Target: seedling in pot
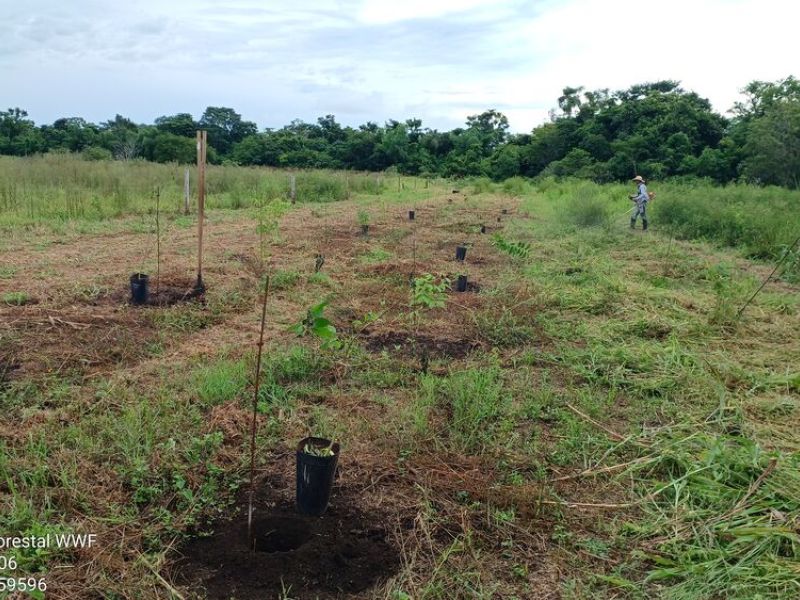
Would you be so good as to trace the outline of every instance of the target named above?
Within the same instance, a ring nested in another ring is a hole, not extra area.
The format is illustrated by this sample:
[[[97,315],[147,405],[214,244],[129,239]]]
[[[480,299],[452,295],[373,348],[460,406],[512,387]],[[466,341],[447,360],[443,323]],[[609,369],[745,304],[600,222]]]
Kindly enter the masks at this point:
[[[315,261],[315,273],[319,273],[321,270],[324,264],[325,260],[324,255],[320,253],[319,252],[316,256]]]
[[[467,248],[465,245],[459,245],[456,250],[456,260],[462,262],[464,261],[466,256]]]
[[[304,453],[312,456],[321,457],[331,457],[335,455],[333,448],[333,443],[331,442],[327,445],[318,445],[310,443],[306,443],[303,449]]]
[[[485,225],[481,225],[480,228],[480,232],[481,234],[485,234],[487,229]]]
[[[466,292],[467,288],[467,284],[468,278],[466,274],[458,275],[456,286],[456,292]]]
[[[339,444],[327,439],[314,437],[309,437],[300,441],[297,447],[296,458],[296,501],[298,512],[313,516],[319,516],[325,512],[328,504],[335,475],[339,452]]]
[[[415,211],[413,210],[409,210],[408,213],[408,217],[411,221],[415,220]]]
[[[130,278],[131,300],[132,304],[143,305],[147,303],[149,294],[148,288],[149,276],[143,273],[138,272],[131,275]]]

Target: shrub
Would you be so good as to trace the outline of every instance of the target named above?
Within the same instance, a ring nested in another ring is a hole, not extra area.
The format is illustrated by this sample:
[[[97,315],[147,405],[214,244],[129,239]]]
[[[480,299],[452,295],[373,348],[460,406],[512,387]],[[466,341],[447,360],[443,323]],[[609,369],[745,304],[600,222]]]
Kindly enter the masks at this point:
[[[608,226],[611,220],[611,213],[608,200],[601,193],[599,186],[591,184],[584,184],[577,188],[574,197],[565,203],[563,207],[564,213],[570,223],[582,228]]]

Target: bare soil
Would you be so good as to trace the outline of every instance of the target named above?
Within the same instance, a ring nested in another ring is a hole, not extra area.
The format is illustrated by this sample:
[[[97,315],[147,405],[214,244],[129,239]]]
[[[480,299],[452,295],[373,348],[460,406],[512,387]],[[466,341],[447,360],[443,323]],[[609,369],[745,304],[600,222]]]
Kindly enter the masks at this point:
[[[364,343],[366,350],[374,352],[380,352],[385,350],[397,352],[404,355],[413,355],[426,350],[431,357],[444,358],[464,358],[473,351],[481,347],[480,343],[474,340],[466,339],[450,339],[430,336],[421,334],[415,335],[411,333],[399,332],[389,332],[385,333],[369,335],[364,338]]]
[[[233,597],[242,600],[284,597],[329,599],[350,598],[375,586],[398,571],[401,563],[398,550],[390,542],[386,525],[389,515],[373,510],[365,509],[363,499],[351,489],[335,489],[328,509],[321,517],[310,517],[298,514],[292,502],[273,491],[274,482],[269,484],[262,483],[253,516],[252,536],[248,536],[247,503],[243,501],[237,505],[238,514],[228,522],[215,524],[212,536],[194,538],[180,550],[181,557],[174,566],[176,582],[210,599],[226,600]]]

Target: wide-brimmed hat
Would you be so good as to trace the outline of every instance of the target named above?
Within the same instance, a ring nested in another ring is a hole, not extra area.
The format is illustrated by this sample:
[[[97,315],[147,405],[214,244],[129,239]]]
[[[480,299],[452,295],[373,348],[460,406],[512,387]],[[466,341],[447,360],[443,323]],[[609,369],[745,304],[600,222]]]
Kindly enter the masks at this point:
[[[639,174],[632,179],[632,181],[643,182],[644,182],[644,180]]]

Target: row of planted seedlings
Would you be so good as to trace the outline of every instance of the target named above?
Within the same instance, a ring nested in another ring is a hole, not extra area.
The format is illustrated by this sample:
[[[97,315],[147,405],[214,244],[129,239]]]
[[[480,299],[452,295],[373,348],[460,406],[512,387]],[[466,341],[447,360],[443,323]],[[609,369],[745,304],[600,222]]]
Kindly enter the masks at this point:
[[[311,436],[301,440],[295,448],[296,473],[295,506],[299,514],[314,518],[322,517],[326,511],[331,495],[341,448],[339,444],[329,439]],[[251,447],[251,479],[247,542],[251,551],[261,550],[287,552],[297,549],[291,544],[275,543],[274,537],[283,535],[291,537],[292,531],[281,531],[276,522],[262,517],[255,524],[253,519],[254,467],[252,456],[255,450],[256,405],[258,398],[258,386],[264,323],[267,299],[269,295],[269,278],[267,278],[262,316],[262,328],[256,371],[256,391],[254,397],[253,428]],[[325,301],[309,310],[305,318],[297,327],[299,333],[313,333],[322,340],[335,339],[336,332],[331,322],[324,315]],[[529,256],[530,246],[526,243],[509,240],[498,233],[492,237],[492,245],[509,255],[522,258]],[[417,278],[413,272],[411,279],[415,292],[435,284],[439,293],[449,282],[435,283],[430,275]],[[413,222],[414,266],[416,270],[416,229],[419,216],[416,209],[408,210],[408,221]],[[469,247],[468,243],[460,243],[455,250],[455,260],[461,264],[465,264]],[[369,237],[369,214],[362,210],[358,216],[362,236]],[[468,278],[466,272],[458,275],[454,291],[467,292]],[[324,263],[324,256],[319,252],[316,256],[315,271],[320,271]],[[496,220],[502,223],[502,216],[509,213],[504,208]],[[481,234],[487,233],[486,224],[480,224],[479,229]],[[415,328],[419,327],[420,320],[416,318]],[[423,366],[427,361],[427,356],[423,356]],[[266,522],[270,527],[262,526]]]
[[[467,292],[469,288],[468,281],[469,278],[467,273],[462,272],[457,275],[455,285],[454,291],[461,293]],[[459,263],[464,264],[466,260],[466,256],[469,245],[466,241],[457,246],[455,252],[455,260]],[[409,221],[415,221],[416,228],[416,209],[408,210],[408,217]],[[485,223],[481,223],[478,227],[479,234],[486,234],[488,229]],[[498,223],[502,223],[502,216],[508,214],[508,209],[503,208],[497,218]],[[416,260],[416,231],[414,231],[414,257]],[[453,204],[453,196],[448,197],[448,204]],[[457,189],[453,189],[451,194],[458,194],[461,192]],[[468,198],[464,196],[465,202]],[[448,280],[447,285],[451,284]]]
[[[338,443],[323,438],[309,437],[300,442],[297,449],[297,466],[296,499],[298,510],[308,515],[321,515],[326,509],[330,496],[340,447]],[[298,333],[312,332],[323,339],[335,339],[335,329],[323,313],[326,303],[321,303],[310,309],[304,322],[298,328]],[[357,216],[361,234],[366,238],[369,234],[370,219],[367,211],[359,211]],[[416,269],[416,238],[417,210],[411,208],[408,212],[408,220],[414,222],[413,247],[414,269]],[[468,286],[468,274],[462,273],[457,275],[455,291],[461,293],[467,292]],[[462,265],[466,260],[468,246],[465,241],[456,247],[455,260]],[[319,251],[315,257],[315,272],[320,272],[325,261],[324,255]],[[482,235],[487,232],[487,225],[481,223],[479,230]],[[416,273],[411,273],[412,285],[416,282]],[[451,282],[445,281],[442,288],[449,286]],[[502,209],[500,214],[507,215],[507,209]],[[459,190],[453,190],[452,194],[458,194]],[[497,221],[501,222],[501,216],[497,216]],[[448,201],[452,203],[452,196]]]
[[[247,517],[247,532],[243,539],[251,558],[260,551],[270,553],[283,553],[296,551],[313,536],[313,532],[323,527],[332,492],[341,450],[340,444],[333,440],[315,436],[306,437],[298,442],[294,452],[295,464],[295,482],[294,505],[302,520],[296,521],[278,518],[279,511],[269,508],[265,514],[256,515],[254,498],[256,493],[255,460],[259,393],[267,302],[270,294],[269,277],[267,272],[263,294],[261,325],[255,371],[250,443],[250,478]],[[324,347],[339,343],[334,325],[325,315],[326,301],[309,308],[303,319],[293,328],[298,335],[310,334],[319,339]],[[414,289],[414,298],[425,295],[428,288],[441,295],[450,285],[449,281],[435,282],[430,274],[418,277],[412,272],[410,280]],[[360,210],[357,217],[361,235],[368,239],[370,231],[369,213]],[[416,229],[419,216],[414,208],[408,211],[408,220],[413,222],[413,242],[414,270],[416,270]],[[468,291],[468,277],[466,273],[460,273],[455,283],[454,291],[462,293]],[[466,261],[468,247],[466,242],[458,245],[455,252],[455,261],[463,265]],[[321,249],[315,255],[314,272],[320,272],[326,262]],[[421,356],[422,371],[427,371],[427,356]],[[479,230],[482,235],[487,232],[487,225],[481,224]],[[419,313],[415,319],[415,331],[420,326]],[[311,532],[304,530],[309,524],[310,519]]]

